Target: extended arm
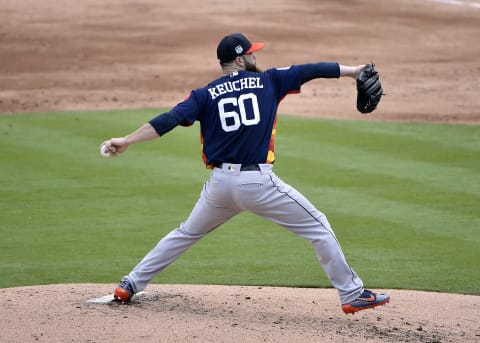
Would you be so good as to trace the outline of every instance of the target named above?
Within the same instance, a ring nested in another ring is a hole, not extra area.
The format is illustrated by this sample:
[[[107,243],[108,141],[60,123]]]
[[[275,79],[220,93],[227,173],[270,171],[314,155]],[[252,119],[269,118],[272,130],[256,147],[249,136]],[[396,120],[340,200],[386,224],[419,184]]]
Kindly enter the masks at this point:
[[[141,142],[152,140],[157,138],[168,132],[177,126],[181,124],[185,125],[186,124],[184,120],[177,112],[172,111],[157,116],[133,132],[123,137],[117,138],[112,138],[102,143],[101,146],[105,144],[110,153],[110,156],[116,156],[120,153],[124,152],[128,147],[129,145]]]
[[[147,123],[142,126],[133,132],[123,137],[117,138],[112,138],[103,142],[100,146],[105,145],[109,151],[110,156],[114,157],[123,152],[127,149],[129,145],[134,144],[139,142],[148,141],[159,137],[158,134],[150,123]]]
[[[350,77],[355,78],[360,71],[365,65],[351,66],[347,66],[332,62],[321,62],[319,63],[304,64],[299,66],[301,68],[300,73],[301,82],[302,84],[316,78],[337,78],[346,76]]]

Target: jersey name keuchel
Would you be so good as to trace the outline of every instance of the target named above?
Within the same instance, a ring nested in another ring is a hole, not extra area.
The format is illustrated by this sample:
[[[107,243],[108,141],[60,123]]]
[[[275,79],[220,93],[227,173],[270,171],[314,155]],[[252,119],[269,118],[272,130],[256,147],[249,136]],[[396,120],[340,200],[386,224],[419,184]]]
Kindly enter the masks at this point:
[[[212,100],[216,98],[221,95],[246,89],[262,88],[264,87],[261,81],[260,77],[245,77],[247,78],[242,78],[238,80],[233,81],[229,81],[219,84],[214,87],[208,88],[208,90],[212,98]]]

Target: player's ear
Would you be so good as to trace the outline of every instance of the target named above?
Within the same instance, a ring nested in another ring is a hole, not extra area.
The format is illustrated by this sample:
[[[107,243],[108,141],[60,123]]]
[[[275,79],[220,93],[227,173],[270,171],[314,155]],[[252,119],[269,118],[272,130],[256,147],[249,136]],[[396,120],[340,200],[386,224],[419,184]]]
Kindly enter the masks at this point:
[[[242,69],[245,68],[245,60],[244,62],[243,56],[237,56],[234,61],[236,65],[242,68]]]

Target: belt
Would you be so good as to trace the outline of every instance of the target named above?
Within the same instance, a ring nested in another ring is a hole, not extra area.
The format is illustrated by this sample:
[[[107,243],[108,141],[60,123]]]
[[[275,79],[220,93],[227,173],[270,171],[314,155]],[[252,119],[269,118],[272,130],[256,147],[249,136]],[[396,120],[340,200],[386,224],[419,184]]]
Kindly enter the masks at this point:
[[[261,170],[259,165],[257,164],[242,164],[240,168],[240,171],[259,171]],[[218,163],[220,164],[214,165],[214,167],[221,168],[222,168],[223,163]]]
[[[257,164],[242,164],[240,171],[259,171],[261,170],[259,165]]]

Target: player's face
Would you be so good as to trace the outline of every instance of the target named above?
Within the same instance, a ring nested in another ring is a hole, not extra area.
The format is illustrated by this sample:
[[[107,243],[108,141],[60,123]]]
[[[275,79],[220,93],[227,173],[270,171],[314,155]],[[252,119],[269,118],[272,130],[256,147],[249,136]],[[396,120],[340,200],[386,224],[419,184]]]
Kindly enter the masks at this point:
[[[251,53],[253,54],[247,54],[242,56],[245,66],[245,70],[255,72],[261,72],[261,71],[256,65],[256,59],[255,54]]]

